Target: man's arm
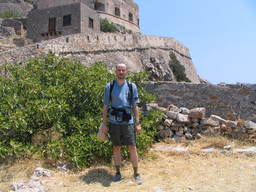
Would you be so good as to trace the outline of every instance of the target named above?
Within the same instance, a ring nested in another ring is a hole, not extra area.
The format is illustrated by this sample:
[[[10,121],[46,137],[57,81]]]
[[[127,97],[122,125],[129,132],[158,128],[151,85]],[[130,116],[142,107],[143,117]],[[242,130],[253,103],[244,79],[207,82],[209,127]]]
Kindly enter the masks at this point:
[[[141,131],[140,116],[139,112],[139,108],[136,103],[135,105],[134,103],[133,107],[133,111],[135,116],[135,126],[136,132],[140,132]]]

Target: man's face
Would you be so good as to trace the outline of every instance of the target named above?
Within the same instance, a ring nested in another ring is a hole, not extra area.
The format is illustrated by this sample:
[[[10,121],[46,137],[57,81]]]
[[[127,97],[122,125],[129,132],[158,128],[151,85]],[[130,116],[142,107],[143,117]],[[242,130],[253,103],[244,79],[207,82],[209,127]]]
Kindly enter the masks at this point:
[[[125,79],[127,73],[127,69],[125,64],[118,64],[116,67],[116,75],[118,79]]]

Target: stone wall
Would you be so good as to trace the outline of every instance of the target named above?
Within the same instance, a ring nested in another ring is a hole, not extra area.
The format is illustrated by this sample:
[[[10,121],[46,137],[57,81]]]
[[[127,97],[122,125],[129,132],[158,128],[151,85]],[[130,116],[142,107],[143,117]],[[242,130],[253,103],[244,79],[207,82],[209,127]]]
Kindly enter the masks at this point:
[[[126,62],[130,71],[138,72],[139,71],[148,71],[151,75],[153,79],[175,81],[175,79],[169,65],[171,52],[175,53],[179,61],[185,66],[187,76],[193,83],[200,83],[200,79],[197,74],[195,69],[188,49],[173,38],[169,38],[129,34],[123,35],[121,34],[100,33],[96,34],[79,34],[60,37],[52,40],[44,41],[35,45],[37,52],[43,53],[45,54],[51,52],[72,59],[79,60],[86,66],[87,66],[98,61],[102,61],[111,69],[119,62]],[[15,59],[10,58],[9,52],[0,53],[0,63],[21,61],[25,57],[20,58],[22,51],[27,49],[18,49],[10,51],[15,55]],[[27,53],[23,54],[27,56]]]
[[[71,4],[65,5],[57,7],[52,7],[45,9],[36,9],[30,12],[27,19],[27,33],[28,38],[32,39],[37,42],[43,40],[52,39],[60,36],[78,33],[85,33],[100,32],[100,28],[99,17],[97,13],[92,9],[91,9],[86,5],[82,3],[73,3]],[[50,32],[49,26],[49,22],[50,18],[55,18],[55,27]],[[64,16],[70,16],[70,22],[68,25],[64,26]],[[89,18],[93,20],[93,27],[89,28]]]
[[[149,83],[146,88],[157,95],[157,103],[161,106],[166,107],[171,104],[181,107],[193,108],[200,107],[206,107],[206,115],[210,116],[211,114],[218,115],[226,119],[233,120],[240,119],[252,120],[256,123],[256,85],[242,85],[244,84],[228,85],[199,84],[179,83],[160,82],[156,83]]]

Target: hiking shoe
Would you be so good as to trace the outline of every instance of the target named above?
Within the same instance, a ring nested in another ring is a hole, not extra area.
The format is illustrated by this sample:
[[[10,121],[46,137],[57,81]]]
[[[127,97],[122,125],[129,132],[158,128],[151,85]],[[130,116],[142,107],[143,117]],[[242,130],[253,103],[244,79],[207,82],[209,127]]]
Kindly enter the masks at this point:
[[[143,182],[140,175],[138,174],[136,175],[134,175],[134,177],[136,184],[140,185],[144,183]]]
[[[120,173],[116,173],[114,177],[112,179],[113,182],[119,182],[122,178]]]

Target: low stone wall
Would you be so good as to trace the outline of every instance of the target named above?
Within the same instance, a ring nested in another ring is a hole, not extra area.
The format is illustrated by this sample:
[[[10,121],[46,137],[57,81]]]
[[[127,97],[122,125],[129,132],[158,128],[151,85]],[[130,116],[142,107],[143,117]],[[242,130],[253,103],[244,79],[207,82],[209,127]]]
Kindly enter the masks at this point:
[[[229,120],[235,120],[239,119],[252,120],[256,123],[256,85],[245,85],[241,84],[231,85],[226,84],[224,85],[202,84],[178,83],[162,82],[152,83],[147,84],[146,88],[157,96],[157,102],[160,106],[165,107],[171,104],[177,105],[179,107],[185,107],[189,108],[204,107],[206,108],[206,115],[208,116],[212,114],[217,115]]]

